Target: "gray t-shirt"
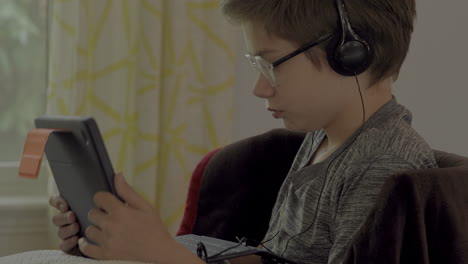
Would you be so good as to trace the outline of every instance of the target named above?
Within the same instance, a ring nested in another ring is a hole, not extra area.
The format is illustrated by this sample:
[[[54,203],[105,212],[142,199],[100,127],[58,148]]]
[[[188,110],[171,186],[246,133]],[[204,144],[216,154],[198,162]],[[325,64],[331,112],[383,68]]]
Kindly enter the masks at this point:
[[[359,135],[359,129],[340,147],[326,159],[316,164],[308,166],[309,161],[325,137],[324,130],[308,133],[279,192],[276,203],[273,209],[269,229],[265,237],[265,246],[274,252],[301,263],[341,263],[351,239],[370,211],[383,184],[387,177],[404,170],[437,167],[434,155],[430,147],[411,126],[412,115],[408,109],[398,103],[394,97],[373,114],[362,127]]]

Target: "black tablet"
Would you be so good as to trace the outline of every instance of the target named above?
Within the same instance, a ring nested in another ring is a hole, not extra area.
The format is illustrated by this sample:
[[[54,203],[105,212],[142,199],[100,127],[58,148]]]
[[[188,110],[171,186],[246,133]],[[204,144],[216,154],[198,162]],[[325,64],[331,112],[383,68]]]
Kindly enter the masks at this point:
[[[95,120],[91,117],[51,116],[43,116],[35,119],[35,124],[36,128],[56,129],[62,129],[65,131],[57,131],[50,134],[45,149],[45,154],[61,196],[66,200],[69,205],[71,210],[76,214],[78,222],[80,226],[80,235],[85,238],[85,229],[92,224],[88,219],[88,213],[91,209],[96,207],[93,198],[96,192],[103,191],[113,193],[117,198],[118,196],[114,186],[114,171],[99,130]]]

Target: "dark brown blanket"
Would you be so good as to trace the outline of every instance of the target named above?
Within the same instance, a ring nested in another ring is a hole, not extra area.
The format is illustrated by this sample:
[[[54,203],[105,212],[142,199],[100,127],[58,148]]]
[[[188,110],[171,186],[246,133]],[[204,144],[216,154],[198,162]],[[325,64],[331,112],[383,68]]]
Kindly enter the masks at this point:
[[[296,153],[304,138],[305,133],[295,133],[282,129],[276,129],[266,133],[239,141],[225,147],[216,153],[210,160],[204,172],[199,192],[198,208],[192,232],[196,234],[214,237],[237,242],[236,237],[240,238],[244,237],[249,238],[248,244],[257,246],[267,231],[272,208],[276,200],[277,194],[282,183],[288,172]]]
[[[387,180],[372,211],[354,239],[352,246],[348,249],[344,264],[359,263],[409,263],[413,264],[440,263],[468,263],[468,160],[459,156],[436,151],[436,156],[439,166],[444,168],[408,171],[391,177]]]
[[[347,253],[344,263],[445,263],[468,263],[468,159],[457,155],[435,151],[437,163],[441,168],[406,172],[389,178],[382,190],[373,210],[359,231]],[[266,233],[271,212],[280,186],[304,137],[302,133],[292,133],[285,130],[275,130],[267,133],[240,141],[225,147],[211,158],[203,174],[195,223],[192,230],[194,234],[216,237],[233,241],[243,236],[260,241]],[[251,241],[251,245],[259,244]]]

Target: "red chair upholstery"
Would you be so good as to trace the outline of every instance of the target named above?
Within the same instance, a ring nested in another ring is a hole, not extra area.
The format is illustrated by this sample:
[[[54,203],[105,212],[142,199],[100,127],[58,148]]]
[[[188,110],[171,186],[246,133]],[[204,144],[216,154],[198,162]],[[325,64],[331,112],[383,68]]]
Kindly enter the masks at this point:
[[[202,158],[202,159],[198,164],[192,174],[191,181],[190,179],[189,187],[184,214],[183,218],[178,231],[176,235],[178,236],[192,233],[193,226],[195,222],[197,214],[198,202],[199,192],[200,186],[202,179],[203,174],[207,165],[208,165],[209,160],[221,149],[217,149],[210,152]]]

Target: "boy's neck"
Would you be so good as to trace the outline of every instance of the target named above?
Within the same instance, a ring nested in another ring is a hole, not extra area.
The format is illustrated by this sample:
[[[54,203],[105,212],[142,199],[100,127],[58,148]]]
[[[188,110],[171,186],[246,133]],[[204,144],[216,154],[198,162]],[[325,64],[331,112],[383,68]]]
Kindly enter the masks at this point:
[[[325,133],[328,139],[327,149],[326,152],[332,152],[338,148],[358,129],[363,125],[363,115],[361,98],[358,92],[356,90],[356,95],[350,100],[350,104],[344,108],[342,112],[337,114],[337,117],[328,126],[324,128]],[[392,80],[389,78],[371,87],[367,88],[361,86],[361,90],[364,102],[365,110],[365,121],[367,121],[375,112],[392,99]]]

